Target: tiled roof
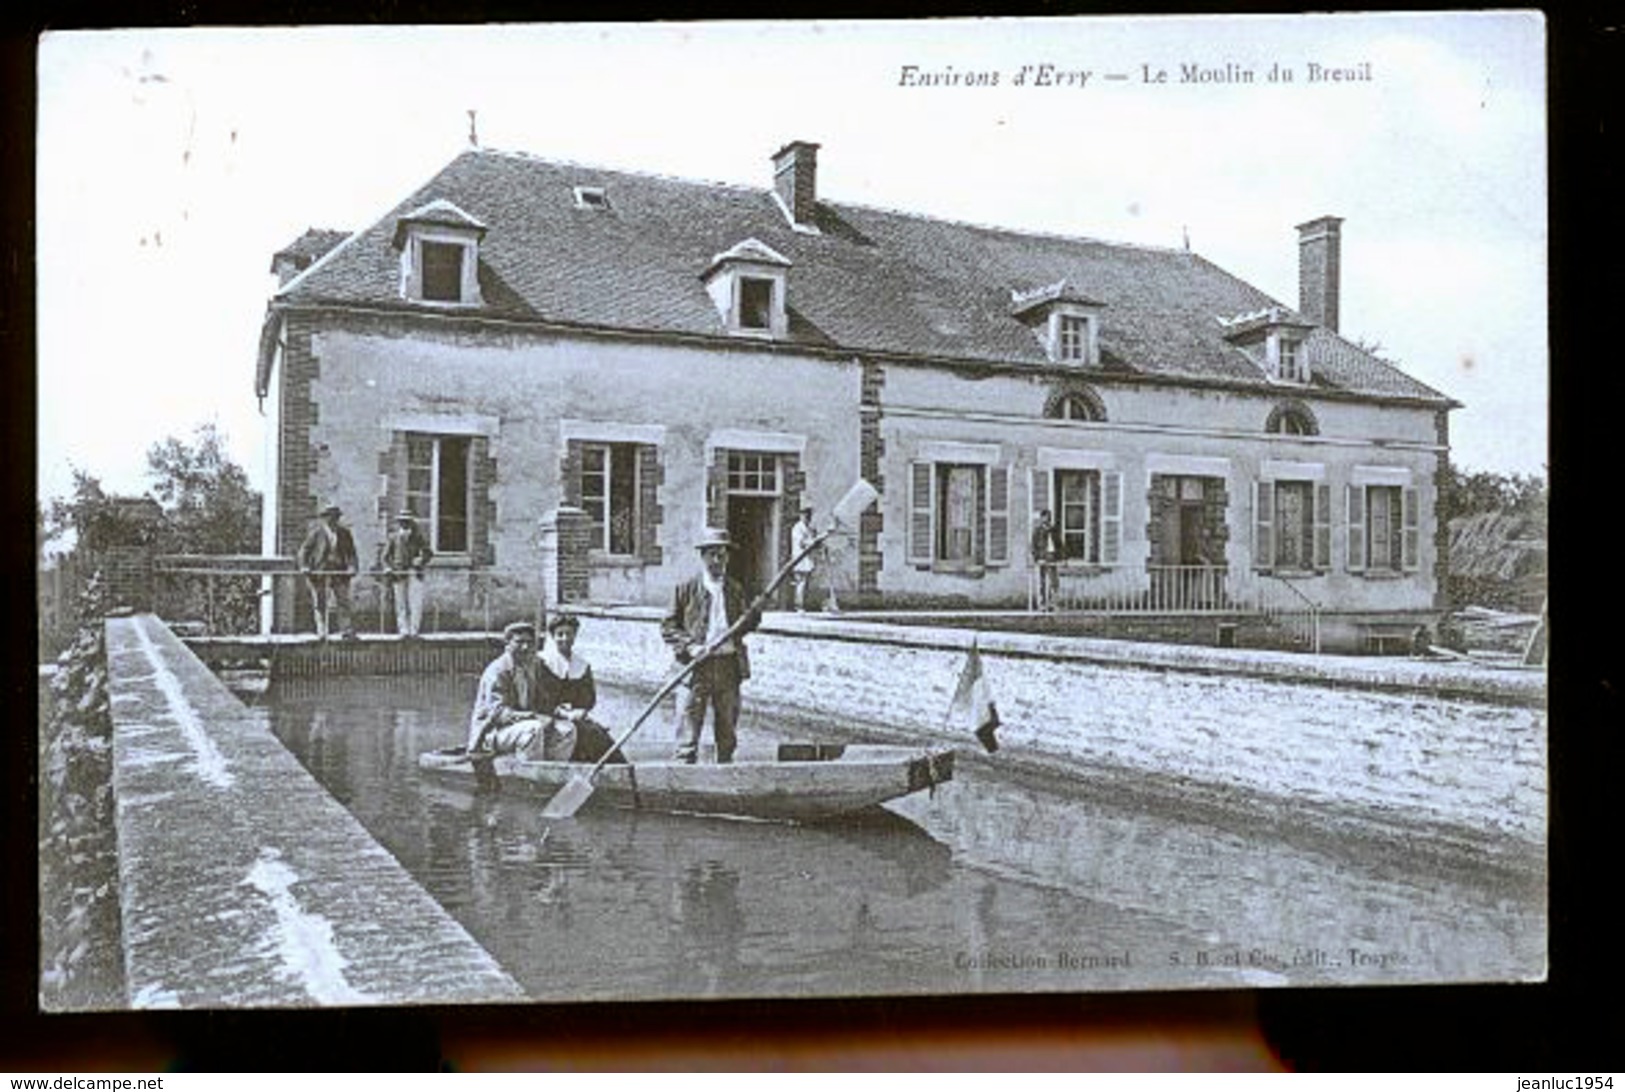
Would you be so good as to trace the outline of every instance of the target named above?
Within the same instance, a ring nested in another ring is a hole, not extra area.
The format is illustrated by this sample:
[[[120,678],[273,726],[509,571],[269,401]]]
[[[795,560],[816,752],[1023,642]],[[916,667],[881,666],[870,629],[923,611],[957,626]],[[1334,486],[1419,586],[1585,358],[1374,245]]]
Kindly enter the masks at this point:
[[[273,258],[273,266],[275,258],[292,257],[301,268],[307,266],[336,247],[349,236],[350,232],[326,229],[309,228],[299,238],[278,252]]]
[[[721,252],[751,239],[788,259],[789,342],[848,351],[926,357],[949,363],[1002,363],[1051,369],[1042,345],[1012,312],[1012,295],[1063,282],[1067,297],[1101,303],[1099,346],[1105,371],[1272,387],[1248,353],[1227,341],[1226,319],[1283,305],[1193,253],[971,225],[820,200],[814,233],[793,230],[770,190],[691,181],[557,162],[514,153],[470,149],[341,249],[288,284],[276,298],[290,304],[354,304],[411,309],[399,296],[399,256],[392,243],[400,220],[432,202],[446,202],[488,229],[480,248],[481,315],[595,328],[725,338],[726,331],[701,278]],[[1305,340],[1316,390],[1448,402],[1446,397],[1318,326]],[[577,186],[602,187],[609,207],[582,208],[574,198]]]

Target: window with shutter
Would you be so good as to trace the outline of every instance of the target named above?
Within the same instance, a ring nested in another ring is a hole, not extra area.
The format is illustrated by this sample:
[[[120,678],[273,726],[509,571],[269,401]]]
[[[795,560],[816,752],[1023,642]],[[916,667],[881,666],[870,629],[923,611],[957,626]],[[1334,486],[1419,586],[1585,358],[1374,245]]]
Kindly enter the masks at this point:
[[[1366,491],[1366,572],[1379,571],[1397,572],[1403,568],[1404,538],[1402,489],[1395,486],[1367,486]]]
[[[933,492],[933,464],[929,462],[913,462],[910,466],[908,555],[912,563],[928,564],[933,560],[935,534]]]
[[[1366,569],[1365,486],[1349,485],[1346,489],[1346,504],[1347,518],[1346,527],[1347,569],[1352,572],[1360,572]]]
[[[1417,570],[1419,561],[1419,500],[1416,488],[1404,488],[1403,493],[1403,528],[1402,563],[1404,571],[1413,572]]]
[[[1035,468],[1030,471],[1029,510],[1029,529],[1037,527],[1042,512],[1050,510],[1050,480],[1051,470]]]
[[[1009,501],[1009,469],[1004,467],[988,468],[987,564],[991,566],[1007,565],[1010,558],[1009,535],[1010,530]]]
[[[1274,538],[1274,483],[1264,480],[1254,481],[1254,529],[1253,552],[1255,568],[1262,571],[1271,571],[1274,566],[1275,555]]]
[[[1100,558],[1099,472],[1094,470],[1058,469],[1054,472],[1055,524],[1062,559],[1098,563]]]
[[[1111,566],[1118,564],[1120,554],[1123,494],[1123,477],[1121,472],[1111,471],[1102,474],[1103,497],[1102,508],[1102,535],[1100,560],[1102,565]]]
[[[1324,483],[1320,483],[1315,486],[1314,498],[1314,568],[1324,571],[1330,567],[1331,512],[1330,486]]]

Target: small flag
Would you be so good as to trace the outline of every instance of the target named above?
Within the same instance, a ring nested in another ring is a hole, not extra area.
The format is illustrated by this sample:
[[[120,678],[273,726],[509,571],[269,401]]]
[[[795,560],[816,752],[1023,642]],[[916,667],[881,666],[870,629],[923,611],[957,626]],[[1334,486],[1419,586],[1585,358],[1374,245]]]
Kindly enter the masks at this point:
[[[999,746],[995,733],[1001,722],[984,673],[979,653],[974,645],[969,651],[949,707],[948,719],[952,722],[962,725],[972,732],[988,753],[996,752]]]

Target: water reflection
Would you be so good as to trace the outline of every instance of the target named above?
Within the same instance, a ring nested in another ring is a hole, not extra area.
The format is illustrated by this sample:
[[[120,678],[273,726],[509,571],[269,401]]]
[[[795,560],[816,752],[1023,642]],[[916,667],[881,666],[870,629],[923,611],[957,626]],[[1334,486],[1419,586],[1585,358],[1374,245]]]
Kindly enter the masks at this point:
[[[1012,776],[994,760],[963,761],[953,782],[851,824],[813,828],[631,813],[590,806],[569,822],[548,823],[536,798],[512,794],[481,795],[418,778],[417,754],[461,740],[473,679],[313,681],[272,691],[267,709],[274,731],[322,782],[535,998],[575,999],[1149,988],[1177,986],[1503,978],[1540,968],[1545,932],[1542,884],[1446,875],[1263,829],[1226,829],[1137,805],[1092,800],[1087,782]],[[602,687],[601,709],[608,722],[625,722],[641,708],[641,698]],[[1349,947],[1404,960],[1349,966]]]

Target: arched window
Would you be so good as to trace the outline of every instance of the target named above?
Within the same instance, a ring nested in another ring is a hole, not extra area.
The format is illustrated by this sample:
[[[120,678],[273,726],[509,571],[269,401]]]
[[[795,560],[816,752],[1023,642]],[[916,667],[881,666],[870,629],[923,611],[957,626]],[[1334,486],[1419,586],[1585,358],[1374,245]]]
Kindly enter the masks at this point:
[[[1319,434],[1318,423],[1313,413],[1308,406],[1295,400],[1280,403],[1273,408],[1266,421],[1265,428],[1268,433],[1286,435],[1314,436]]]
[[[1106,420],[1105,407],[1099,395],[1090,387],[1078,385],[1067,385],[1053,392],[1046,401],[1044,416],[1051,419],[1102,422]]]

